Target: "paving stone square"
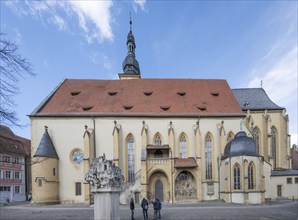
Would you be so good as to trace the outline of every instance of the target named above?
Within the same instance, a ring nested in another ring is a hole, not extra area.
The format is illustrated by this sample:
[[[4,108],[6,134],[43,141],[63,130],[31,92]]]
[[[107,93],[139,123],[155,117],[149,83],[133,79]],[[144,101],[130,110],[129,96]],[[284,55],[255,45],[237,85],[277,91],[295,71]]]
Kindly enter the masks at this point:
[[[218,201],[204,202],[189,204],[163,204],[161,219],[168,220],[197,220],[195,219],[204,220],[249,220],[253,219],[266,220],[298,220],[298,202],[288,201],[277,201],[268,203],[261,205],[248,205],[228,204]],[[25,203],[19,204],[12,204],[0,207],[0,220],[16,220],[20,219],[29,220],[46,220],[55,219],[59,220],[94,219],[93,206],[81,205],[36,205]],[[120,205],[120,216],[121,220],[130,220],[130,210],[128,205]],[[135,220],[143,220],[141,206],[136,205],[135,214]],[[153,209],[151,204],[148,211],[149,219],[153,219]]]

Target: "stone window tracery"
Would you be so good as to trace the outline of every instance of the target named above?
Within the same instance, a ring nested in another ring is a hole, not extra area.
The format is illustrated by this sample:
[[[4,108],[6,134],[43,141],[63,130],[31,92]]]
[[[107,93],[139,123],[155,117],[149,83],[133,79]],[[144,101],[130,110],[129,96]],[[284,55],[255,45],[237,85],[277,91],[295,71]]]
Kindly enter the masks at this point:
[[[258,127],[255,127],[253,131],[253,137],[256,142],[256,151],[258,155],[260,150],[260,148],[259,150],[260,142],[260,131]]]
[[[237,162],[234,166],[233,170],[234,176],[234,190],[240,190],[241,183],[240,179],[241,175],[240,170],[240,166]]]
[[[134,178],[134,139],[132,135],[130,134],[127,139],[128,158],[128,181],[129,183],[133,183],[135,179]]]
[[[228,142],[234,139],[234,134],[231,132],[230,131],[227,137],[227,142]]]
[[[182,134],[180,137],[179,144],[180,142],[180,158],[186,158],[187,150],[186,141],[185,134]]]
[[[157,133],[154,138],[154,145],[157,146],[161,146],[162,145],[162,141],[160,136],[159,133]]]
[[[277,149],[277,132],[275,127],[272,127],[271,130],[271,148],[272,152],[273,164],[273,168],[276,168],[277,160],[276,149],[277,151],[276,147]]]
[[[212,141],[211,136],[212,135],[208,134],[205,141],[205,155],[206,163],[205,161],[206,173],[206,178],[207,180],[211,180],[212,178]]]
[[[252,162],[251,162],[248,167],[248,189],[254,189],[254,166]]]

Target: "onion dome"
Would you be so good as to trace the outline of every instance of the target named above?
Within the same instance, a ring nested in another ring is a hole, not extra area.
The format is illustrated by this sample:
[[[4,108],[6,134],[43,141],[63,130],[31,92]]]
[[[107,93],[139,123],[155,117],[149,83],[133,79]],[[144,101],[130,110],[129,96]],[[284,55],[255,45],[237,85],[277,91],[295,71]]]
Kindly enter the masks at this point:
[[[252,138],[247,136],[247,134],[243,131],[241,131],[237,133],[232,141],[228,142],[225,147],[224,156],[229,157],[246,155],[247,156],[258,156],[256,149],[256,141]]]

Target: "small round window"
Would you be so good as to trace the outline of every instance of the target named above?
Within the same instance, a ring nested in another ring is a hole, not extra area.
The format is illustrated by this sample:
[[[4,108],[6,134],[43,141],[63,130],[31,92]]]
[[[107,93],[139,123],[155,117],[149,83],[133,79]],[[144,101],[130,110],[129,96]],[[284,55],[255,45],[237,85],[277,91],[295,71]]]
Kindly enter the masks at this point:
[[[83,161],[84,155],[82,151],[80,150],[75,150],[72,155],[72,159],[74,163],[79,164]]]

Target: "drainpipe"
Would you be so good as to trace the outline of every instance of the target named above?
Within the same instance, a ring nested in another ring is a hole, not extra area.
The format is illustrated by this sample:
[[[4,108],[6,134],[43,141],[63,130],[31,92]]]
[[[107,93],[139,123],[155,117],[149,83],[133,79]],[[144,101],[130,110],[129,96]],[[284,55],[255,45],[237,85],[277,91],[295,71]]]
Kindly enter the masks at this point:
[[[231,156],[229,157],[230,169],[230,176],[229,174],[230,178],[230,185],[229,183],[230,187],[230,203],[232,203],[232,193],[231,189],[232,185],[231,178],[232,174],[231,169]]]
[[[93,116],[91,116],[91,117],[93,121],[94,135],[94,153],[93,158],[96,158],[96,138],[95,125],[95,121]]]
[[[172,155],[172,150],[170,147],[171,159],[171,184],[172,198],[172,203],[174,203],[174,197],[173,184],[174,186],[173,179],[173,155],[172,157],[173,153]]]
[[[220,159],[218,155],[217,159],[218,173],[218,182],[219,184],[218,189],[219,199],[221,199],[220,194],[220,172],[219,159]]]

